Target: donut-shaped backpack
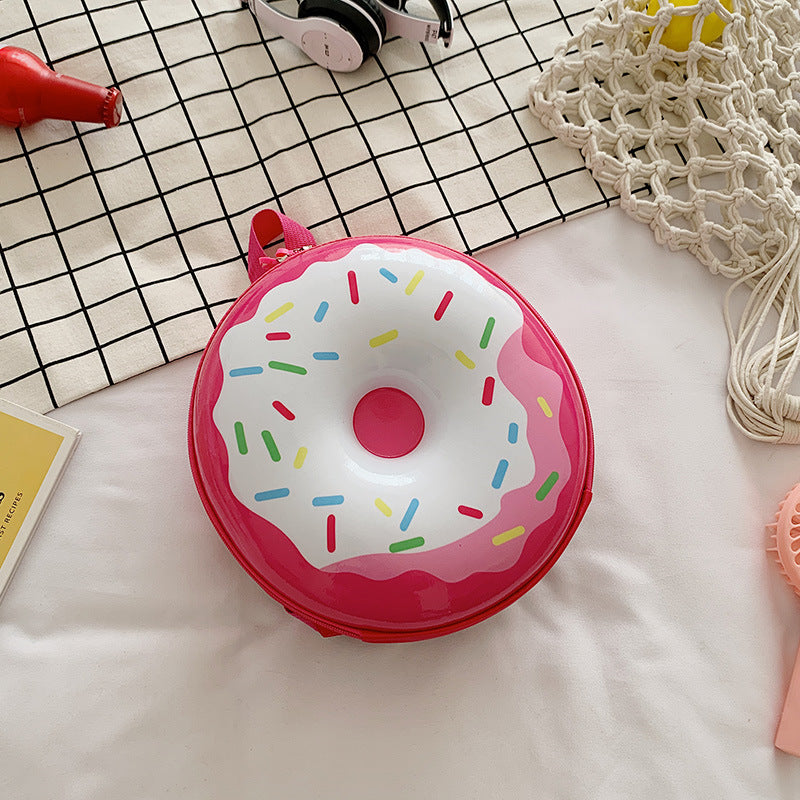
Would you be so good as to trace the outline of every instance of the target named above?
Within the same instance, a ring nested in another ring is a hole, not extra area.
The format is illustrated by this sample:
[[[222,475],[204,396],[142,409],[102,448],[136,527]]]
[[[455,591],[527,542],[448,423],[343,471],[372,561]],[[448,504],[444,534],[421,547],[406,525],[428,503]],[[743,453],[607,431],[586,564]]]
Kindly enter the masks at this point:
[[[345,634],[368,641],[415,641],[457,631],[492,615],[521,596],[547,572],[565,548],[590,502],[594,446],[588,409],[578,377],[558,341],[529,303],[494,273],[474,259],[439,244],[403,236],[354,237],[316,245],[309,231],[270,209],[252,219],[249,258],[251,284],[219,323],[202,355],[191,397],[188,449],[196,485],[208,515],[229,549],[251,576],[288,611],[324,635]],[[286,247],[270,258],[264,248],[282,233]]]

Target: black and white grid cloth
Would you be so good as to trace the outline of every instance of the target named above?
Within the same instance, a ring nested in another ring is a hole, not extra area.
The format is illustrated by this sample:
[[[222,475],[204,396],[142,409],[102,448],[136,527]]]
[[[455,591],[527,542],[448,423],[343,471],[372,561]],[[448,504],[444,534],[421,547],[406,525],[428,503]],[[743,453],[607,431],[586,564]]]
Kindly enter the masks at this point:
[[[555,46],[580,28],[593,6],[592,0],[458,0],[453,44],[449,49],[394,39],[355,73],[333,74],[309,62],[301,52],[260,25],[237,0],[0,0],[0,44],[30,49],[61,73],[120,88],[125,100],[124,120],[118,128],[50,120],[19,130],[0,128],[0,395],[42,412],[203,347],[218,319],[247,284],[245,267],[248,229],[253,213],[266,206],[278,209],[312,230],[318,242],[351,235],[409,234],[472,253],[610,202],[586,171],[581,156],[552,138],[527,109],[529,80],[550,60]]]

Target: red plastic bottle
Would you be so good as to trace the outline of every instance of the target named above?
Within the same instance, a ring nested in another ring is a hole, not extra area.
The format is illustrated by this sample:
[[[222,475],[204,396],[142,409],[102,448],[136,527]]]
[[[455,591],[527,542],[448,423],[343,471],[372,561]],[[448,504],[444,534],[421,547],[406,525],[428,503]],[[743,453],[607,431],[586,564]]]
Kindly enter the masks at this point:
[[[13,127],[26,125],[48,118],[101,123],[108,127],[119,125],[122,109],[122,95],[118,89],[101,87],[75,78],[56,73],[34,54],[24,49],[9,46],[0,49],[0,123]]]

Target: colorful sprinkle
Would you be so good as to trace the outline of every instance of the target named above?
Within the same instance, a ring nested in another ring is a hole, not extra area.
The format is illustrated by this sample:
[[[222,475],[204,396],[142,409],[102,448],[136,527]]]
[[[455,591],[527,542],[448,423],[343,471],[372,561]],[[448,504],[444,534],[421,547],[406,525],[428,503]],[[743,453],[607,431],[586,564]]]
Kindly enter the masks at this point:
[[[314,352],[311,356],[316,360],[339,360],[339,353],[332,351],[322,351],[320,352]]]
[[[537,492],[535,496],[538,501],[543,501],[547,496],[558,480],[559,476],[558,472],[553,471],[548,477]]]
[[[518,442],[519,429],[518,424],[513,422],[509,424],[508,431],[508,439],[509,443],[514,444]]]
[[[406,531],[410,525],[413,518],[420,504],[418,499],[414,498],[411,501],[400,524],[400,528],[402,531]]]
[[[506,459],[501,459],[498,464],[491,484],[494,489],[499,489],[503,482],[509,463]]]
[[[229,375],[231,377],[237,377],[250,375],[254,375],[263,373],[263,367],[257,366],[250,367],[246,367],[234,369],[230,370]]]
[[[289,332],[281,331],[279,332],[271,332],[266,334],[266,339],[270,341],[283,340],[288,340],[292,337]]]
[[[261,434],[270,456],[273,462],[278,462],[281,458],[280,453],[273,437],[270,431],[264,430]]]
[[[329,553],[333,553],[336,548],[336,537],[335,516],[331,514],[327,518],[327,524],[326,528],[327,536],[327,549]]]
[[[234,423],[234,429],[238,450],[241,455],[247,455],[248,450],[243,423],[238,421]]]
[[[271,361],[267,364],[272,369],[289,372],[301,375],[307,374],[307,370],[303,367],[282,362],[276,361]]]
[[[294,468],[298,469],[302,468],[308,452],[307,448],[303,446],[298,449],[296,456],[293,463]]]
[[[289,410],[286,406],[279,401],[275,400],[277,401],[273,401],[272,406],[285,418],[290,421],[294,420],[296,418],[294,413]]]
[[[460,505],[458,508],[458,512],[463,515],[477,519],[481,519],[483,516],[483,512],[477,509],[468,506]]]
[[[370,347],[375,348],[395,339],[399,336],[398,331],[394,329],[373,338],[369,340]]]
[[[356,273],[353,271],[348,271],[348,282],[351,302],[354,304],[358,304],[359,300],[359,296],[358,289]]]
[[[552,418],[553,413],[550,407],[545,398],[540,396],[536,399],[539,405],[546,417]]]
[[[398,279],[396,275],[387,269],[382,267],[379,271],[382,276],[383,276],[392,283],[397,283]]]
[[[316,507],[324,506],[339,505],[343,504],[344,500],[343,495],[332,495],[328,496],[320,496],[312,498],[312,505]]]
[[[457,349],[455,356],[459,362],[463,364],[466,368],[471,369],[475,369],[475,362],[470,359],[463,351]]]
[[[495,323],[495,317],[489,317],[486,323],[479,345],[481,349],[486,349],[489,343]]]
[[[522,535],[525,533],[525,527],[520,525],[510,529],[493,537],[492,539],[492,543],[497,546],[501,545]]]
[[[405,294],[410,296],[414,291],[422,279],[424,275],[424,270],[418,270],[409,282],[405,290]]]
[[[434,318],[436,321],[440,321],[453,297],[453,291],[447,291],[444,295],[439,305],[434,313]]]
[[[425,542],[423,537],[420,536],[400,541],[390,544],[389,548],[390,552],[395,553],[417,548],[423,546]]]
[[[377,497],[375,501],[375,506],[387,517],[391,517],[392,513],[391,509],[384,501]]]
[[[329,303],[323,300],[318,307],[314,315],[314,321],[318,323],[323,320],[329,308]]]
[[[281,498],[288,496],[290,492],[288,488],[282,488],[256,493],[254,497],[255,501],[264,501]]]
[[[265,317],[265,321],[269,323],[275,320],[293,308],[294,304],[291,302],[287,302],[280,306],[280,307],[273,311]]]
[[[490,406],[492,403],[495,384],[495,379],[489,375],[485,380],[482,396],[482,402],[484,406]]]

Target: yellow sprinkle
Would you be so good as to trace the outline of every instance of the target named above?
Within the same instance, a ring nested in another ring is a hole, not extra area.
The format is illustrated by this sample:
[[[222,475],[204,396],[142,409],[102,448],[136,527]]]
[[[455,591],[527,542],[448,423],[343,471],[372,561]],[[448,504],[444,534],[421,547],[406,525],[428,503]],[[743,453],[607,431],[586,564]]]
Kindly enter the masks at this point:
[[[380,346],[398,337],[398,331],[396,330],[391,330],[383,334],[377,336],[369,340],[369,345],[373,348]]]
[[[424,276],[424,271],[419,269],[412,278],[408,284],[405,290],[406,295],[411,295]]]
[[[302,467],[308,452],[307,447],[300,447],[297,452],[294,462],[294,468],[299,469]]]
[[[469,369],[475,369],[475,362],[470,359],[463,351],[459,350],[455,352],[455,356],[463,365]]]
[[[544,397],[539,396],[537,399],[539,405],[546,417],[552,418],[553,414],[552,410],[547,402]]]
[[[392,515],[392,511],[390,507],[383,501],[379,498],[376,498],[375,505],[386,517],[390,517]]]
[[[526,529],[520,525],[506,531],[493,537],[491,542],[495,545],[501,545],[524,534]]]
[[[269,323],[275,320],[293,308],[294,304],[291,302],[287,302],[269,314],[265,317],[265,321]]]

